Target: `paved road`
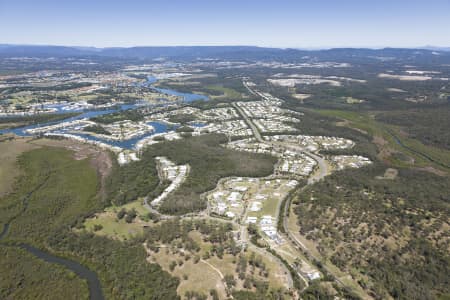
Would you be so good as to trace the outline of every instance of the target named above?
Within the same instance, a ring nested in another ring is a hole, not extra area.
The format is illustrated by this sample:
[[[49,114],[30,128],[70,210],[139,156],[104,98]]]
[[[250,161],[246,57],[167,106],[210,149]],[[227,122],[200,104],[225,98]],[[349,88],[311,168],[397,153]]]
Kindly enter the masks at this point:
[[[246,244],[248,244],[248,248],[253,251],[258,253],[263,256],[268,258],[269,260],[273,261],[279,265],[284,271],[287,277],[288,290],[293,288],[293,281],[292,276],[290,272],[283,262],[277,257],[272,254],[263,248],[260,248],[254,245],[250,242]]]
[[[256,126],[251,120],[244,112],[236,103],[232,103],[233,106],[243,118],[247,124],[251,129],[255,138],[260,142],[264,143],[265,142],[262,137],[259,131]]]
[[[313,158],[318,164],[318,168],[308,179],[308,183],[311,184],[316,182],[320,180],[331,173],[331,171],[328,164],[324,158],[320,156],[310,152],[304,151],[305,154]]]
[[[176,216],[162,214],[157,210],[152,207],[148,202],[150,197],[146,196],[143,201],[143,206],[150,212],[159,216],[159,218],[163,220],[166,219],[174,218]],[[163,178],[164,180],[163,172],[159,164],[157,164],[157,168],[158,176],[160,180],[160,185]],[[183,180],[179,183],[178,187],[181,186],[186,179],[190,172],[190,167],[191,166],[187,165],[186,175],[181,179]],[[172,184],[172,183],[173,182],[169,183]]]
[[[306,151],[300,146],[279,142],[268,142],[263,139],[257,127],[252,121],[236,103],[232,103],[233,106],[243,118],[252,131],[257,141],[268,144],[277,144],[286,148],[297,152],[301,152],[317,161],[318,165],[318,169],[314,172],[308,180],[308,184],[313,184],[329,174],[330,169],[324,158],[316,154]],[[245,242],[252,251],[259,253],[280,265],[285,271],[287,275],[289,288],[293,288],[293,280],[291,274],[285,265],[280,259],[264,249],[257,247],[248,241],[247,226],[232,222],[239,226],[242,241]],[[288,198],[283,209],[284,218],[283,219],[283,226],[290,242],[294,244],[297,248],[302,249],[317,261],[321,260],[310,253],[308,248],[290,232],[287,225],[288,209],[290,206],[291,198]],[[148,204],[148,197],[144,197],[144,206],[150,211],[157,214],[162,218],[170,218],[173,216],[162,215]],[[324,269],[335,277],[335,280],[343,286],[347,286],[330,270],[324,265]],[[267,100],[264,96],[254,91],[244,83],[245,87],[254,95],[259,96],[266,100]],[[201,214],[193,214],[188,217],[193,217],[202,218]],[[307,286],[308,284],[307,280],[300,273],[299,275],[303,280]],[[227,221],[209,216],[205,217],[227,222]],[[241,221],[245,223],[245,218]],[[278,211],[282,210],[279,206]]]
[[[331,171],[329,166],[325,159],[319,155],[310,152],[299,146],[281,142],[272,142],[269,144],[275,145],[277,144],[296,152],[301,152],[313,158],[317,163],[318,168],[308,179],[308,185],[314,184],[315,182],[319,181],[326,176],[330,174]],[[292,197],[289,197],[286,202],[284,208],[283,227],[290,241],[300,249],[302,249],[316,261],[322,261],[318,257],[314,256],[308,248],[295,236],[289,230],[287,222],[290,204]],[[256,139],[260,142],[267,143],[261,136],[260,132],[250,118],[245,114],[243,110],[233,103],[233,105],[244,119],[251,129]],[[323,265],[323,268],[334,277],[336,282],[353,290],[353,289],[340,280],[336,274],[325,265]],[[262,95],[253,91],[244,81],[244,85],[252,94],[257,95],[266,100],[269,100]],[[372,298],[363,291],[354,291],[356,292],[365,299],[370,299]]]
[[[318,181],[330,173],[329,166],[323,157],[305,150],[305,149],[299,146],[291,144],[280,142],[272,142],[269,144],[275,145],[277,144],[296,152],[301,152],[309,156],[315,160],[318,164],[318,170],[308,179],[308,183],[313,183]],[[233,103],[233,106],[243,118],[248,125],[251,129],[256,140],[262,143],[269,143],[263,139],[257,127],[253,122],[236,103]],[[244,81],[245,87],[253,94],[257,95],[251,88],[247,86]],[[261,94],[260,96],[265,99]]]
[[[262,143],[269,144],[268,142],[263,139],[257,127],[252,121],[244,112],[239,106],[234,103],[232,104],[251,129],[256,140]],[[287,269],[282,261],[265,250],[257,247],[248,242],[252,249],[261,253],[267,256],[268,255],[272,257],[282,266]],[[293,280],[289,270],[287,272],[289,280],[290,286],[291,288],[293,285]],[[305,283],[306,287],[310,285],[308,282],[301,274],[297,272],[299,276]],[[280,201],[277,210],[277,217],[279,214],[281,209],[281,205],[282,201]],[[326,174],[327,172],[326,167],[323,171],[319,172],[321,174]],[[247,85],[245,85],[249,91],[256,95],[258,95],[250,89]],[[316,155],[311,155],[312,158],[316,157],[321,158]],[[322,160],[322,162],[318,164],[320,165],[325,162]],[[286,145],[281,145],[284,146]],[[299,149],[294,149],[297,150]]]
[[[318,166],[317,170],[313,173],[311,175],[308,179],[308,184],[312,184],[320,180],[331,173],[331,170],[329,165],[323,157],[317,154],[310,152],[306,150],[302,147],[294,144],[285,143],[281,142],[272,142],[273,145],[279,145],[284,147],[295,152],[300,152],[310,157],[316,161],[318,165],[316,166]]]
[[[322,258],[316,256],[310,251],[308,247],[299,240],[295,235],[291,233],[288,226],[289,210],[291,203],[292,197],[289,197],[285,203],[283,220],[283,224],[284,230],[289,240],[295,244],[299,249],[303,249],[306,253],[316,261],[321,262]],[[321,157],[317,155],[307,152],[305,154],[309,155],[313,158],[318,162],[318,169],[308,180],[308,185],[313,184],[329,174],[329,169],[328,165],[325,160]],[[322,264],[323,269],[333,276],[336,282],[343,286],[348,288],[354,291],[364,299],[373,299],[361,289],[356,291],[341,280],[340,280],[338,275],[324,264]],[[301,189],[307,188],[306,186]]]
[[[272,261],[275,261],[284,271],[287,277],[287,281],[288,289],[293,288],[293,279],[291,273],[285,265],[280,259],[264,249],[260,248],[248,241],[248,226],[244,223],[247,218],[248,210],[248,206],[244,206],[244,211],[242,215],[241,222],[242,224],[235,223],[240,229],[240,238],[242,242],[247,245],[249,249],[260,254],[265,257]]]
[[[259,95],[248,86],[246,81],[243,81],[243,84],[247,89],[250,93],[256,96],[261,96]]]

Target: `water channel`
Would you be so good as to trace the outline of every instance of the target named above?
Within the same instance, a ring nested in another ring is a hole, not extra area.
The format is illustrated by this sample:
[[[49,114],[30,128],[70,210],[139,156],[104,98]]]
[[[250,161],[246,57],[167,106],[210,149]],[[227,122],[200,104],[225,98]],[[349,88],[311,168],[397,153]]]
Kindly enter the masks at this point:
[[[48,252],[42,250],[34,247],[28,244],[20,244],[18,247],[47,262],[58,264],[67,268],[76,274],[81,278],[87,281],[89,289],[90,300],[100,300],[104,299],[100,282],[96,273],[82,265],[74,261],[53,255]],[[74,110],[70,112],[81,112],[80,115],[59,121],[42,124],[21,127],[13,129],[1,130],[0,133],[13,133],[20,136],[29,136],[26,132],[27,129],[35,128],[49,125],[92,117],[140,107],[141,103],[122,105],[114,109],[96,110]],[[158,80],[153,77],[149,77],[144,84],[161,93],[183,97],[183,102],[191,102],[197,100],[208,100],[208,96],[196,94],[181,93],[174,90],[157,88],[152,86]],[[102,140],[80,132],[79,136],[90,139],[91,138],[107,143],[111,145],[126,148],[130,148],[134,146],[137,141],[146,136],[142,136],[123,141],[116,141]],[[156,130],[147,136],[168,131],[168,125],[158,122],[149,122]],[[22,213],[28,208],[28,201],[34,192],[38,190],[46,182],[44,181],[22,199],[23,207]],[[8,235],[11,223],[20,215],[16,215],[4,225],[0,234],[0,241]],[[57,109],[55,113],[63,113],[68,111],[61,109],[65,104],[57,104],[51,106]],[[1,244],[0,246],[7,246]]]
[[[83,119],[87,119],[102,115],[109,114],[121,111],[134,109],[142,107],[149,107],[166,106],[174,102],[167,102],[159,104],[149,104],[142,101],[139,101],[133,104],[124,104],[113,107],[102,109],[87,109],[75,108],[69,111],[63,108],[67,107],[67,103],[61,104],[52,104],[45,106],[44,104],[44,108],[52,108],[56,110],[54,113],[59,114],[71,112],[80,114],[76,116],[57,121],[31,125],[10,129],[0,130],[1,134],[9,133],[13,133],[18,136],[32,136],[26,131],[29,129],[33,129],[46,126]],[[156,121],[146,123],[153,127],[154,131],[137,136],[130,139],[122,140],[113,140],[97,137],[80,131],[75,133],[71,132],[73,135],[81,137],[88,140],[101,142],[109,145],[131,150],[139,140],[153,135],[168,132],[174,128],[165,123]],[[159,80],[152,76],[149,76],[146,81],[140,84],[140,85],[148,87],[159,93],[182,98],[182,102],[187,103],[199,100],[206,101],[210,99],[205,95],[190,93],[182,93],[175,90],[155,87],[154,84]],[[58,133],[68,133],[69,130],[65,129],[60,129],[51,132]],[[202,124],[198,124],[198,126],[202,126]]]

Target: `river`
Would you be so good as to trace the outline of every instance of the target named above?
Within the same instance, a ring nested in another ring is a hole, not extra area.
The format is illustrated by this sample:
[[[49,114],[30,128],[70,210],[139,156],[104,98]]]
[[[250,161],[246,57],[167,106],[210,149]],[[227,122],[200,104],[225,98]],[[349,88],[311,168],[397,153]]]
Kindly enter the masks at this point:
[[[102,300],[104,299],[102,290],[101,285],[96,273],[92,271],[80,264],[74,261],[60,257],[56,256],[27,244],[21,244],[17,246],[25,250],[38,258],[50,263],[55,263],[63,266],[67,268],[73,272],[78,276],[83,279],[87,281],[88,286],[89,290],[89,298],[92,300]],[[10,227],[11,222],[20,215],[20,214],[13,217],[8,223],[4,224],[2,231],[0,234],[0,241],[8,235]],[[28,200],[34,192],[40,188],[44,184],[41,184],[23,198],[24,207],[21,213],[27,209],[28,205]],[[0,242],[0,246],[15,247],[11,245],[2,245]]]
[[[37,257],[49,263],[55,263],[63,266],[69,269],[76,274],[81,278],[87,281],[88,286],[89,290],[89,296],[91,300],[100,300],[105,299],[102,292],[101,285],[96,273],[87,268],[80,264],[74,261],[55,256],[41,250],[30,245],[26,244],[21,244],[20,247],[25,250]]]
[[[58,104],[51,104],[43,107],[56,109],[55,114],[58,114],[70,112],[79,112],[79,115],[58,121],[26,126],[10,129],[0,130],[1,134],[10,133],[20,136],[32,136],[26,132],[26,130],[67,122],[104,115],[126,110],[135,109],[141,107],[151,107],[164,106],[174,103],[172,102],[168,102],[160,104],[147,104],[142,101],[140,101],[133,104],[123,104],[113,108],[113,107],[101,109],[81,109],[65,110],[64,108],[68,103]],[[115,140],[105,139],[81,132],[71,133],[71,134],[93,141],[101,142],[109,145],[126,149],[130,149],[134,148],[137,142],[142,139],[153,135],[167,132],[173,128],[162,122],[148,122],[147,124],[153,126],[154,131],[125,140],[117,141]],[[148,87],[162,94],[177,96],[183,98],[182,102],[188,103],[198,100],[206,101],[210,99],[207,96],[193,93],[184,93],[170,89],[158,88],[153,85],[159,80],[152,76],[148,76],[147,80],[139,85]],[[55,130],[54,133],[66,133],[71,129],[63,129],[61,130]],[[202,124],[194,125],[195,126],[202,126]]]
[[[75,273],[81,278],[86,280],[88,284],[90,300],[100,300],[104,299],[100,282],[96,273],[74,261],[53,255],[48,252],[42,250],[34,247],[28,244],[20,244],[19,247],[39,258],[47,262],[62,265]],[[140,107],[142,103],[122,105],[115,109],[93,110],[74,110],[70,112],[81,112],[80,115],[59,121],[40,124],[5,130],[1,130],[0,133],[13,133],[20,136],[28,136],[25,130],[39,127],[86,118],[89,118],[97,116]],[[137,141],[147,136],[158,133],[167,132],[169,127],[166,124],[158,122],[149,122],[156,130],[150,134],[133,138],[125,141],[116,141],[104,140],[85,134],[80,133],[79,136],[104,142],[114,146],[118,146],[124,148],[130,148],[134,146]],[[208,96],[202,95],[185,93],[181,93],[174,90],[157,88],[152,86],[158,80],[153,77],[149,77],[144,84],[161,93],[183,97],[183,102],[191,102],[197,100],[208,100]],[[15,216],[4,225],[0,234],[0,240],[6,237],[9,232],[10,224],[17,216]],[[42,183],[29,193],[21,200],[25,203],[22,212],[26,210],[29,197],[44,184]],[[64,104],[58,104],[52,106],[58,110],[54,113],[63,113],[68,111],[62,109]]]

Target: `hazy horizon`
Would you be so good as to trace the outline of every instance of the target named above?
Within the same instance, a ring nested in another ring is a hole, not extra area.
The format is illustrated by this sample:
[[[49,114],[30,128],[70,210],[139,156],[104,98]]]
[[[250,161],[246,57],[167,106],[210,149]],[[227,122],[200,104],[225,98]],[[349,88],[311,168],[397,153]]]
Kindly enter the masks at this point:
[[[344,45],[340,46],[336,46],[298,47],[267,46],[254,45],[236,44],[211,45],[207,44],[191,45],[182,44],[178,45],[144,45],[110,46],[106,46],[76,45],[54,44],[44,44],[38,43],[34,44],[28,43],[0,43],[0,46],[17,46],[56,47],[89,48],[95,49],[120,48],[154,47],[223,47],[257,47],[262,48],[285,49],[291,49],[308,51],[321,50],[338,49],[342,48],[357,49],[369,49],[376,50],[393,48],[394,49],[424,49],[431,48],[442,49],[446,49],[450,48],[450,46],[444,45],[423,45],[404,47],[395,47],[387,45],[381,46],[346,46]]]

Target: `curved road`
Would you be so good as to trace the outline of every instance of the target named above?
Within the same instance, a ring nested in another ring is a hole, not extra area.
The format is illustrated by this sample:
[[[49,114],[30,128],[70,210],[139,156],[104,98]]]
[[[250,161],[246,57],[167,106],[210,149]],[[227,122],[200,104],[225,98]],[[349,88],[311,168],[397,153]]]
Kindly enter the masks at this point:
[[[316,154],[307,151],[303,148],[298,146],[286,143],[280,142],[272,142],[269,144],[276,145],[280,145],[288,149],[294,150],[296,152],[301,152],[309,156],[315,160],[318,164],[318,170],[308,179],[308,183],[313,183],[318,181],[329,174],[330,172],[328,163],[326,162],[324,158]],[[251,129],[255,138],[259,142],[267,144],[269,143],[263,139],[257,127],[252,121],[236,103],[232,103],[233,107],[237,110]],[[250,90],[249,87],[245,86]]]
[[[317,163],[318,168],[308,179],[308,185],[314,184],[314,183],[319,181],[326,176],[330,174],[331,170],[330,167],[323,157],[319,155],[310,152],[299,146],[281,142],[270,142],[271,146],[276,144],[295,151],[304,153],[314,159]],[[320,262],[321,260],[313,255],[306,246],[291,233],[288,227],[287,221],[288,217],[290,204],[293,196],[290,196],[285,203],[283,214],[283,227],[290,241],[300,249],[302,249],[315,260]],[[269,143],[263,139],[257,127],[252,121],[236,103],[232,103],[233,107],[237,110],[251,129],[255,138],[262,143]],[[354,291],[364,299],[373,299],[362,290],[357,291],[340,280],[333,270],[331,270],[325,265],[322,266],[327,272],[333,276],[336,282]],[[253,94],[261,97],[266,100],[265,97],[254,91],[244,82],[244,86]]]

